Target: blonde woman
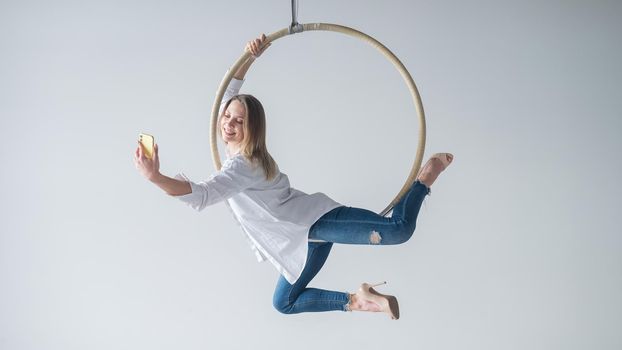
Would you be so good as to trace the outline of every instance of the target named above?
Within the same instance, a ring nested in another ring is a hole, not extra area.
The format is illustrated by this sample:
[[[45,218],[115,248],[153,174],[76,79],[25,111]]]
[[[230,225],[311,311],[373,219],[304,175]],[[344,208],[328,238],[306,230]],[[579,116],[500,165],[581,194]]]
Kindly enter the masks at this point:
[[[173,178],[160,174],[158,148],[156,144],[153,159],[146,158],[140,145],[134,155],[135,165],[142,175],[170,195],[174,196],[198,211],[222,201],[227,204],[240,224],[259,260],[269,260],[280,274],[273,299],[273,305],[280,312],[287,314],[338,310],[384,312],[394,319],[399,319],[399,308],[396,297],[378,293],[371,284],[363,283],[355,293],[342,292],[306,287],[323,266],[334,243],[348,244],[389,245],[405,243],[412,236],[420,207],[431,186],[443,170],[451,163],[453,156],[447,153],[435,154],[422,168],[415,183],[394,208],[391,217],[384,217],[368,210],[343,206],[322,193],[307,194],[291,187],[287,175],[281,172],[266,148],[266,122],[264,110],[260,102],[252,95],[238,94],[249,66],[267,49],[266,36],[262,35],[245,46],[253,54],[235,74],[225,94],[218,122],[218,133],[226,145],[227,157],[220,170],[203,182],[193,182],[181,173]]]

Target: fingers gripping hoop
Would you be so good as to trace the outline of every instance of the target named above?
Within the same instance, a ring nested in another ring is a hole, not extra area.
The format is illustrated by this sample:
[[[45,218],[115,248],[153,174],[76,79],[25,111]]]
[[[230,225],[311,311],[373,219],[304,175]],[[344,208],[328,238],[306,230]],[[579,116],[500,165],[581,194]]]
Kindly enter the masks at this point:
[[[426,138],[425,117],[422,102],[416,85],[410,74],[397,57],[388,49],[382,44],[370,36],[349,27],[334,24],[320,23],[312,23],[308,24],[300,24],[304,31],[331,31],[345,34],[364,41],[371,45],[381,52],[396,68],[400,73],[408,87],[414,103],[419,123],[419,136],[415,159],[408,177],[405,183],[396,196],[380,214],[384,216],[394,207],[410,188],[414,182],[422,162]],[[213,104],[210,123],[211,127],[210,138],[212,157],[216,169],[220,171],[221,165],[220,156],[218,151],[217,138],[217,123],[220,104],[226,89],[232,79],[234,74],[250,56],[251,52],[245,51],[235,63],[228,71],[221,82]],[[288,28],[284,28],[276,32],[272,33],[266,37],[266,44],[281,38],[295,33]]]

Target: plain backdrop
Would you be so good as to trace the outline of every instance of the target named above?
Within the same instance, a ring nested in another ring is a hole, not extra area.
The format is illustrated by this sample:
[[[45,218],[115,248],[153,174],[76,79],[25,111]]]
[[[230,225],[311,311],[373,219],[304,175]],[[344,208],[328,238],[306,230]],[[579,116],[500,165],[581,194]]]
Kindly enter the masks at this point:
[[[209,151],[209,115],[218,84],[250,38],[286,27],[291,21],[290,1],[87,1],[0,1],[0,348],[8,350],[135,349],[351,349],[392,348],[431,349],[622,349],[622,239],[620,231],[622,99],[622,3],[618,1],[393,1],[300,1],[298,20],[302,23],[325,22],[350,26],[377,38],[397,55],[415,79],[425,106],[428,137],[425,156],[450,150],[456,159],[434,186],[421,211],[415,236],[406,244],[390,247],[337,245],[311,286],[352,292],[363,282],[389,281],[380,291],[398,296],[402,317],[396,322],[381,314],[341,312],[283,315],[273,309],[271,299],[278,272],[268,263],[257,263],[233,217],[222,203],[198,213],[140,177],[132,161],[138,132],[152,133],[160,147],[161,171],[169,176],[181,171],[197,182],[215,172]],[[402,78],[386,59],[366,43],[333,32],[306,32],[278,40],[252,67],[242,91],[256,95],[263,103],[268,117],[268,148],[294,187],[309,193],[321,191],[343,204],[381,211],[403,185],[414,158],[418,132],[414,107]]]

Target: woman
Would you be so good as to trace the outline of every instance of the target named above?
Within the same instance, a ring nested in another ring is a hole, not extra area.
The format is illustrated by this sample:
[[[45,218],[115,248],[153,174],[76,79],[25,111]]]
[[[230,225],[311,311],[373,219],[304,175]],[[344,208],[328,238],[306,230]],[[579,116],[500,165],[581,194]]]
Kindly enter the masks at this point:
[[[248,67],[270,46],[263,35],[247,44],[245,49],[252,53],[247,62],[237,71],[224,96],[218,123],[218,133],[226,145],[227,158],[220,170],[205,181],[197,183],[191,181],[183,173],[171,178],[159,173],[158,145],[156,145],[153,159],[146,158],[140,145],[135,152],[135,165],[144,176],[171,196],[175,196],[198,211],[221,200],[226,202],[243,229],[260,261],[269,260],[281,274],[274,293],[273,304],[278,311],[286,314],[335,310],[385,312],[394,319],[399,319],[399,307],[395,297],[378,293],[373,289],[374,285],[363,283],[357,292],[352,294],[306,287],[326,261],[333,243],[387,245],[404,243],[413,235],[420,207],[432,184],[453,159],[451,153],[436,154],[424,165],[411,188],[394,208],[391,218],[386,218],[368,210],[343,206],[322,193],[307,194],[290,187],[288,177],[281,172],[267,150],[265,142],[266,127],[264,110],[260,102],[252,96],[238,94]]]

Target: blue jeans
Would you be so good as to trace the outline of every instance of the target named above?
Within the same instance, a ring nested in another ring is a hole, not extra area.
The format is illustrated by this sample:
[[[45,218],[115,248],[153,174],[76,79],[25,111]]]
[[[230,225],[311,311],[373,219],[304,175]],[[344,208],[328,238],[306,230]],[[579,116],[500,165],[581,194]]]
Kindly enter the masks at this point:
[[[341,310],[348,311],[349,303],[349,297],[348,293],[306,287],[320,270],[328,257],[333,243],[350,244],[395,245],[403,243],[409,240],[415,230],[417,217],[422,203],[426,195],[430,192],[428,187],[416,180],[411,188],[395,206],[391,217],[387,218],[368,210],[342,206],[334,209],[325,214],[312,225],[309,231],[309,238],[313,240],[320,240],[324,242],[309,242],[306,264],[299,279],[292,285],[281,275],[278,281],[273,298],[273,305],[279,312],[287,314]]]

